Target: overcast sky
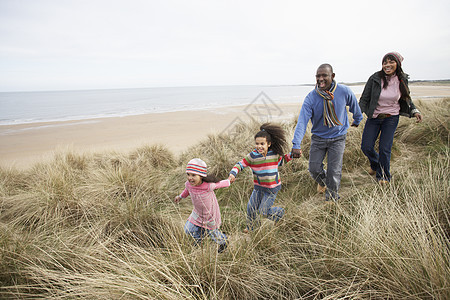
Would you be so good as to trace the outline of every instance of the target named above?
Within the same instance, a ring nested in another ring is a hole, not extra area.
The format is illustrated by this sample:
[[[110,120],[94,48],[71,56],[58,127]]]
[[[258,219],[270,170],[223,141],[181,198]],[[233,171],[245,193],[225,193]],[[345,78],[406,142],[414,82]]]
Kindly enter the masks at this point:
[[[333,65],[337,81],[342,82],[366,81],[371,74],[380,69],[382,56],[389,51],[398,51],[404,56],[403,69],[414,79],[450,79],[450,0],[385,0],[373,1],[353,0],[265,1],[163,0],[0,0],[0,91],[17,91],[176,86],[273,84],[291,84],[314,83],[314,75],[319,64],[327,62]]]

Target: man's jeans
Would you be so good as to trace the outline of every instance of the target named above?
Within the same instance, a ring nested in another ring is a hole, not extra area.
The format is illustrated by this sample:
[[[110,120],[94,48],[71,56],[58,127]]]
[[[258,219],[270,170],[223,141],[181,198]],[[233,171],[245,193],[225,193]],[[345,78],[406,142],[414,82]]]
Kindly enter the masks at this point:
[[[267,218],[276,222],[280,220],[284,214],[284,209],[280,207],[272,207],[276,198],[279,189],[273,189],[265,188],[257,189],[255,188],[252,193],[249,200],[247,207],[247,219],[248,223],[247,227],[249,230],[253,230],[260,225],[257,213],[259,213]]]
[[[396,130],[399,120],[399,115],[393,116],[383,119],[372,118],[367,120],[363,131],[361,147],[364,154],[368,157],[372,170],[376,171],[376,178],[379,180],[385,180],[390,181],[391,177],[390,170],[390,166],[391,150],[393,143],[394,134]],[[380,137],[379,144],[379,152],[375,152],[375,144],[378,137]]]
[[[312,177],[319,185],[327,187],[324,199],[336,201],[339,199],[338,190],[339,190],[342,172],[343,156],[345,148],[345,144],[346,134],[343,135],[335,138],[325,139],[315,135],[312,135],[311,139],[311,143],[309,163],[309,171]],[[323,160],[327,154],[327,170],[324,170]]]

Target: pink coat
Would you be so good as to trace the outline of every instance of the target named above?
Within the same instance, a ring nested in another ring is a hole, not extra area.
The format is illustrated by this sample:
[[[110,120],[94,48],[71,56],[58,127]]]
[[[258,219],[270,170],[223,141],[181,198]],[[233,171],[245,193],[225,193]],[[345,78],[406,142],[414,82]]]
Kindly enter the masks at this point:
[[[217,183],[208,183],[204,182],[198,186],[193,186],[187,181],[185,184],[185,188],[179,197],[185,198],[190,194],[194,208],[188,219],[188,221],[195,225],[211,230],[218,229],[221,224],[221,218],[220,211],[217,199],[213,190],[230,186],[230,180],[223,180]]]

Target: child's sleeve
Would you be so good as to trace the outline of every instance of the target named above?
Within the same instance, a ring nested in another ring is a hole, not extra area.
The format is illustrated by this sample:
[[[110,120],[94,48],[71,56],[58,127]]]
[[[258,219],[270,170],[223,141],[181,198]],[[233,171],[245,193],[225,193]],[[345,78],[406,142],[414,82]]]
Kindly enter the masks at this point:
[[[187,198],[185,197],[189,196],[189,192],[187,188],[184,189],[184,190],[180,195],[181,198]]]
[[[249,161],[250,155],[246,155],[248,156],[246,157],[239,162],[235,164],[235,165],[232,169],[229,174],[234,176],[236,177],[238,173],[244,169],[246,167],[250,165]]]
[[[229,187],[231,185],[230,180],[226,179],[227,180],[222,180],[217,183],[215,183],[215,185],[214,189],[224,188],[225,187]]]
[[[292,160],[291,153],[289,153],[279,157],[278,165],[281,166],[285,163],[287,163]]]

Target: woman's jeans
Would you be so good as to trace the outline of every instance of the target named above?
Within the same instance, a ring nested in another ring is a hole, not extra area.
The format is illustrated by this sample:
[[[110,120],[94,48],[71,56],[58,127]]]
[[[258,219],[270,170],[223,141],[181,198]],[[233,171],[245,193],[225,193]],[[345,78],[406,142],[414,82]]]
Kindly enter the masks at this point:
[[[321,186],[326,186],[325,200],[330,201],[328,200],[336,201],[339,199],[338,190],[339,190],[342,173],[343,156],[345,148],[345,144],[346,134],[333,138],[327,138],[329,139],[322,138],[316,135],[312,135],[311,142],[309,164],[309,172],[313,179]],[[327,154],[327,170],[324,170],[323,160]]]
[[[282,218],[284,214],[284,209],[280,207],[271,207],[274,203],[277,194],[279,190],[279,188],[270,189],[266,188],[257,189],[255,188],[252,193],[249,200],[247,207],[247,220],[248,222],[247,227],[250,231],[254,229],[260,225],[258,218],[258,213],[267,218],[276,222]]]
[[[190,221],[187,221],[184,227],[185,233],[193,237],[195,241],[196,244],[200,244],[204,237],[205,238],[208,234],[213,241],[219,245],[226,244],[227,242],[227,236],[223,233],[217,229],[212,230],[201,227],[191,223]]]
[[[362,136],[361,148],[364,154],[368,157],[372,170],[376,171],[376,178],[379,180],[385,180],[390,181],[391,177],[390,170],[390,166],[391,150],[393,143],[394,134],[396,130],[399,120],[399,116],[397,115],[382,119],[374,118],[367,119]],[[379,135],[379,148],[378,154],[375,150],[375,144]]]

